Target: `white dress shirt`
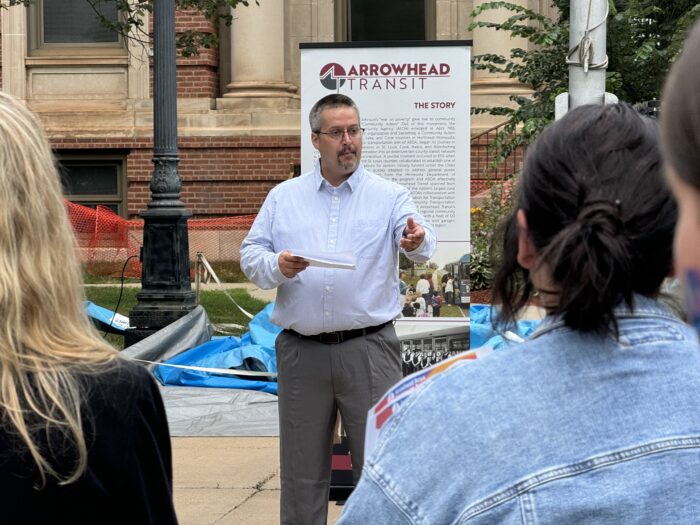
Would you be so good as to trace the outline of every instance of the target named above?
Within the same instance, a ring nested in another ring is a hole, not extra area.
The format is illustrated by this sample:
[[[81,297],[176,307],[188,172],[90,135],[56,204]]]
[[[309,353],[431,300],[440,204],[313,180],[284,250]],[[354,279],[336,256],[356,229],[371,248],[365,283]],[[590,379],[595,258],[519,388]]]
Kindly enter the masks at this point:
[[[398,298],[398,269],[399,243],[410,215],[425,231],[425,238],[419,247],[405,255],[415,262],[426,262],[435,251],[436,241],[433,229],[417,211],[408,191],[401,186],[366,171],[362,165],[341,185],[334,187],[322,178],[318,164],[314,171],[281,183],[270,191],[248,235],[241,246],[241,268],[251,281],[265,289],[278,287],[276,303],[271,318],[273,323],[306,335],[378,325],[396,318],[401,314]],[[279,253],[286,251],[305,250],[321,252],[353,252],[357,258],[356,271],[310,267],[290,279],[281,274],[278,264]]]

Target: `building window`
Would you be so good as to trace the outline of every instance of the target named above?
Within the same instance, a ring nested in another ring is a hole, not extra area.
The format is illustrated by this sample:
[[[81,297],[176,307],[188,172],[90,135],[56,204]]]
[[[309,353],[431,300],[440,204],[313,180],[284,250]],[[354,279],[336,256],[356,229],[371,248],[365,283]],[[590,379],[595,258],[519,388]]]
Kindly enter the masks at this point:
[[[33,55],[70,53],[75,54],[95,54],[120,55],[126,53],[123,37],[101,25],[99,15],[104,16],[108,21],[117,22],[119,15],[115,2],[90,2],[86,0],[39,0],[29,6],[30,34],[30,45]]]
[[[337,0],[336,5],[336,40],[341,41],[374,41],[435,40],[435,0],[384,0],[380,2],[373,0]]]
[[[59,156],[61,180],[65,197],[72,202],[85,206],[94,208],[99,204],[110,208],[118,215],[124,216],[126,210],[125,193],[125,178],[123,174],[123,158],[98,158],[88,159],[69,155]]]

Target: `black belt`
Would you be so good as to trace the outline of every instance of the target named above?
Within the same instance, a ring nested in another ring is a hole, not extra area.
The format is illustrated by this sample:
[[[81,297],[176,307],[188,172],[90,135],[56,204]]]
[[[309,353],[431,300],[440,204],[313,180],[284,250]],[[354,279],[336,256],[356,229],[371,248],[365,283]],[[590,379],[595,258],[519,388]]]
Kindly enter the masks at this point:
[[[298,337],[302,339],[307,339],[327,344],[338,344],[343,342],[360,336],[364,336],[378,331],[392,323],[392,321],[388,321],[379,325],[362,328],[340,331],[323,333],[311,335],[307,335],[301,334],[291,329],[285,329],[284,331],[290,334]]]

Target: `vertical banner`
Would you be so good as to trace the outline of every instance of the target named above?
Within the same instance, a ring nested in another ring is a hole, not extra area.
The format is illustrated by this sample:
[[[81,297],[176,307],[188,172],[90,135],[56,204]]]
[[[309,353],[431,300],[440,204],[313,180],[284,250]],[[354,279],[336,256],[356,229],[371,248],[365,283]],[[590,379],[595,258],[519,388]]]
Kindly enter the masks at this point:
[[[369,171],[400,184],[409,190],[420,212],[435,229],[438,241],[436,253],[430,262],[430,271],[436,268],[438,274],[450,273],[456,276],[461,284],[461,293],[455,288],[464,308],[468,308],[468,280],[466,259],[469,252],[470,229],[469,196],[470,162],[470,75],[471,41],[432,41],[421,42],[301,44],[301,154],[302,172],[312,171],[318,156],[310,141],[309,111],[316,101],[330,93],[341,93],[353,98],[360,110],[361,124],[364,129],[362,162]]]

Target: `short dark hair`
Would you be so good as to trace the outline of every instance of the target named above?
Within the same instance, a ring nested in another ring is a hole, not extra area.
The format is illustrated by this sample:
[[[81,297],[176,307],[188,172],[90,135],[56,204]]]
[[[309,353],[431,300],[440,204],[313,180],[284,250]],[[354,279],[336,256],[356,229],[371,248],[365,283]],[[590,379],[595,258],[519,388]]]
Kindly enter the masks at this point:
[[[318,133],[321,128],[321,113],[327,109],[330,109],[338,107],[347,107],[354,108],[357,112],[359,119],[359,109],[353,100],[348,96],[340,94],[331,94],[322,98],[316,102],[310,111],[309,116],[309,121],[311,129],[314,133]]]
[[[683,50],[673,66],[668,77],[663,91],[661,111],[661,143],[665,161],[680,179],[700,191],[700,22],[698,20],[684,44]]]
[[[621,300],[633,308],[633,294],[654,295],[672,269],[673,232],[677,216],[676,204],[663,178],[655,121],[639,114],[627,104],[583,106],[572,110],[561,119],[548,127],[528,150],[517,188],[517,208],[525,211],[529,234],[541,261],[546,265],[559,294],[551,313],[562,316],[566,325],[575,330],[618,334],[614,308]],[[498,321],[501,326],[513,321],[518,311],[527,303],[535,291],[528,279],[529,273],[517,263],[518,243],[516,208],[503,224],[500,235],[503,248],[502,263],[495,277],[494,298],[503,302]]]

